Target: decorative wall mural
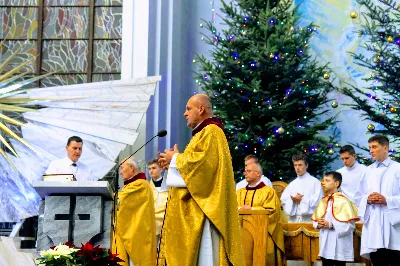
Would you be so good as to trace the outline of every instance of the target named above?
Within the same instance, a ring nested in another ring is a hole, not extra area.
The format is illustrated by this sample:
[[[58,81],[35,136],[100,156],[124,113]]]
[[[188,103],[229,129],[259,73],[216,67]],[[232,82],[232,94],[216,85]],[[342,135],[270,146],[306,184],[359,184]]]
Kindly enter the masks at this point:
[[[317,33],[310,44],[313,52],[324,63],[330,63],[330,66],[333,70],[332,77],[336,78],[337,85],[341,87],[349,83],[360,88],[364,87],[365,84],[362,78],[369,74],[367,69],[362,68],[352,62],[352,58],[349,52],[358,52],[363,40],[359,37],[357,32],[360,28],[360,8],[355,0],[343,0],[339,1],[333,0],[295,0],[295,4],[300,4],[299,10],[302,14],[302,25],[312,21],[318,25]],[[369,136],[371,136],[366,134],[368,121],[362,121],[359,117],[360,114],[350,109],[345,104],[351,102],[350,98],[335,92],[332,96],[338,103],[338,108],[335,110],[338,114],[337,118],[339,122],[338,127],[341,139],[339,144],[358,143],[365,145]]]

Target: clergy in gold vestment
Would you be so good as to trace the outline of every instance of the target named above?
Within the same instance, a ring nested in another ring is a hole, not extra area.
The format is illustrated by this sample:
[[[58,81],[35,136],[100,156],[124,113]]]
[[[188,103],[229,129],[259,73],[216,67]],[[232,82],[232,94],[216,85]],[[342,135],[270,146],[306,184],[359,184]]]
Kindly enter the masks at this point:
[[[189,99],[184,116],[186,117],[188,126],[193,129],[192,133],[193,137],[183,153],[179,153],[176,144],[173,151],[167,150],[163,153],[159,153],[161,165],[166,166],[170,163],[167,182],[170,187],[169,179],[175,170],[182,179],[182,185],[175,185],[170,190],[164,225],[162,230],[160,250],[158,265],[181,266],[208,265],[206,266],[227,265],[243,266],[244,262],[241,234],[240,230],[231,157],[227,141],[223,132],[221,120],[213,116],[211,102],[207,96],[200,94]],[[211,235],[217,235],[210,249],[204,254],[202,250],[205,227],[211,228]],[[205,257],[212,252],[212,258],[206,264],[201,260]]]
[[[121,259],[126,262],[120,264],[126,266],[130,265],[139,266],[154,266],[156,261],[156,228],[155,223],[153,195],[152,190],[149,184],[146,180],[145,174],[140,172],[137,161],[133,158],[128,158],[121,166],[120,172],[124,181],[124,186],[118,194],[119,205],[117,215],[116,227],[113,244],[113,252],[119,254]]]
[[[284,265],[284,239],[281,216],[281,209],[280,200],[273,188],[265,185],[261,179],[262,173],[262,168],[260,164],[257,163],[247,164],[245,170],[245,177],[248,184],[245,188],[242,188],[237,191],[237,198],[239,209],[248,210],[271,210],[273,213],[269,215],[268,226],[267,247],[267,257],[266,259],[267,265]],[[252,255],[245,251],[246,265],[251,266]]]

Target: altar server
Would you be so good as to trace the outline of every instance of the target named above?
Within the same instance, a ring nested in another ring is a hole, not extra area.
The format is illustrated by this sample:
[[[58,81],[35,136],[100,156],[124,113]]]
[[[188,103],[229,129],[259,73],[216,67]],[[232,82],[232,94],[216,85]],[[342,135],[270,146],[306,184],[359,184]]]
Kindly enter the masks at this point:
[[[312,216],[313,224],[315,228],[320,229],[319,242],[320,247],[319,257],[321,257],[323,266],[345,266],[347,261],[354,261],[353,234],[355,226],[355,221],[359,220],[356,206],[343,194],[337,191],[342,181],[342,177],[340,173],[336,172],[327,172],[324,177],[323,186],[327,196],[321,199]]]
[[[311,222],[310,218],[313,213],[315,208],[322,197],[324,195],[320,181],[314,177],[310,175],[307,171],[308,164],[306,155],[302,154],[296,154],[292,156],[292,160],[297,176],[285,189],[281,196],[281,202],[284,212],[290,217],[288,222]]]

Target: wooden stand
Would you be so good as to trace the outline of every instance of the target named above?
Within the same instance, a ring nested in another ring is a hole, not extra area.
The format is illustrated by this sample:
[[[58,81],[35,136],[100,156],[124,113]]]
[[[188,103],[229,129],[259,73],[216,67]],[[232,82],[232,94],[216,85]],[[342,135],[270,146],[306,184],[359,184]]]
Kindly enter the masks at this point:
[[[309,266],[313,265],[313,263],[319,261],[319,230],[313,228],[312,223],[284,223],[283,226],[285,237],[285,244],[286,260],[295,260],[306,261]],[[360,254],[361,236],[363,223],[356,223],[356,228],[354,234],[353,247],[354,245],[354,263],[365,263],[366,266],[371,266],[371,262],[367,259],[361,258]]]
[[[243,240],[243,246],[245,254],[245,261],[247,266],[251,265],[256,266],[265,266],[266,264],[267,247],[268,227],[268,216],[272,212],[268,210],[239,210],[240,223]]]

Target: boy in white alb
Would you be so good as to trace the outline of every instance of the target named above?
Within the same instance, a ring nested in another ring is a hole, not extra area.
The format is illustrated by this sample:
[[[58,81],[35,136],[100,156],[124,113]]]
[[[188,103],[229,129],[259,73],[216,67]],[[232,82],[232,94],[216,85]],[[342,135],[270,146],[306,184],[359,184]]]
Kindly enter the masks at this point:
[[[354,203],[354,195],[360,182],[362,175],[366,169],[366,166],[357,162],[357,156],[354,149],[351,145],[343,145],[339,151],[340,157],[344,165],[345,166],[337,170],[337,172],[341,173],[342,177],[342,183],[340,187],[340,191],[348,198]]]
[[[347,261],[354,261],[353,234],[355,226],[354,222],[359,220],[356,206],[351,201],[338,191],[342,181],[342,177],[340,173],[336,172],[327,172],[324,177],[323,186],[327,196],[321,199],[311,218],[313,221],[313,226],[320,230],[319,242],[320,246],[319,257],[321,257],[323,266],[345,266]]]

